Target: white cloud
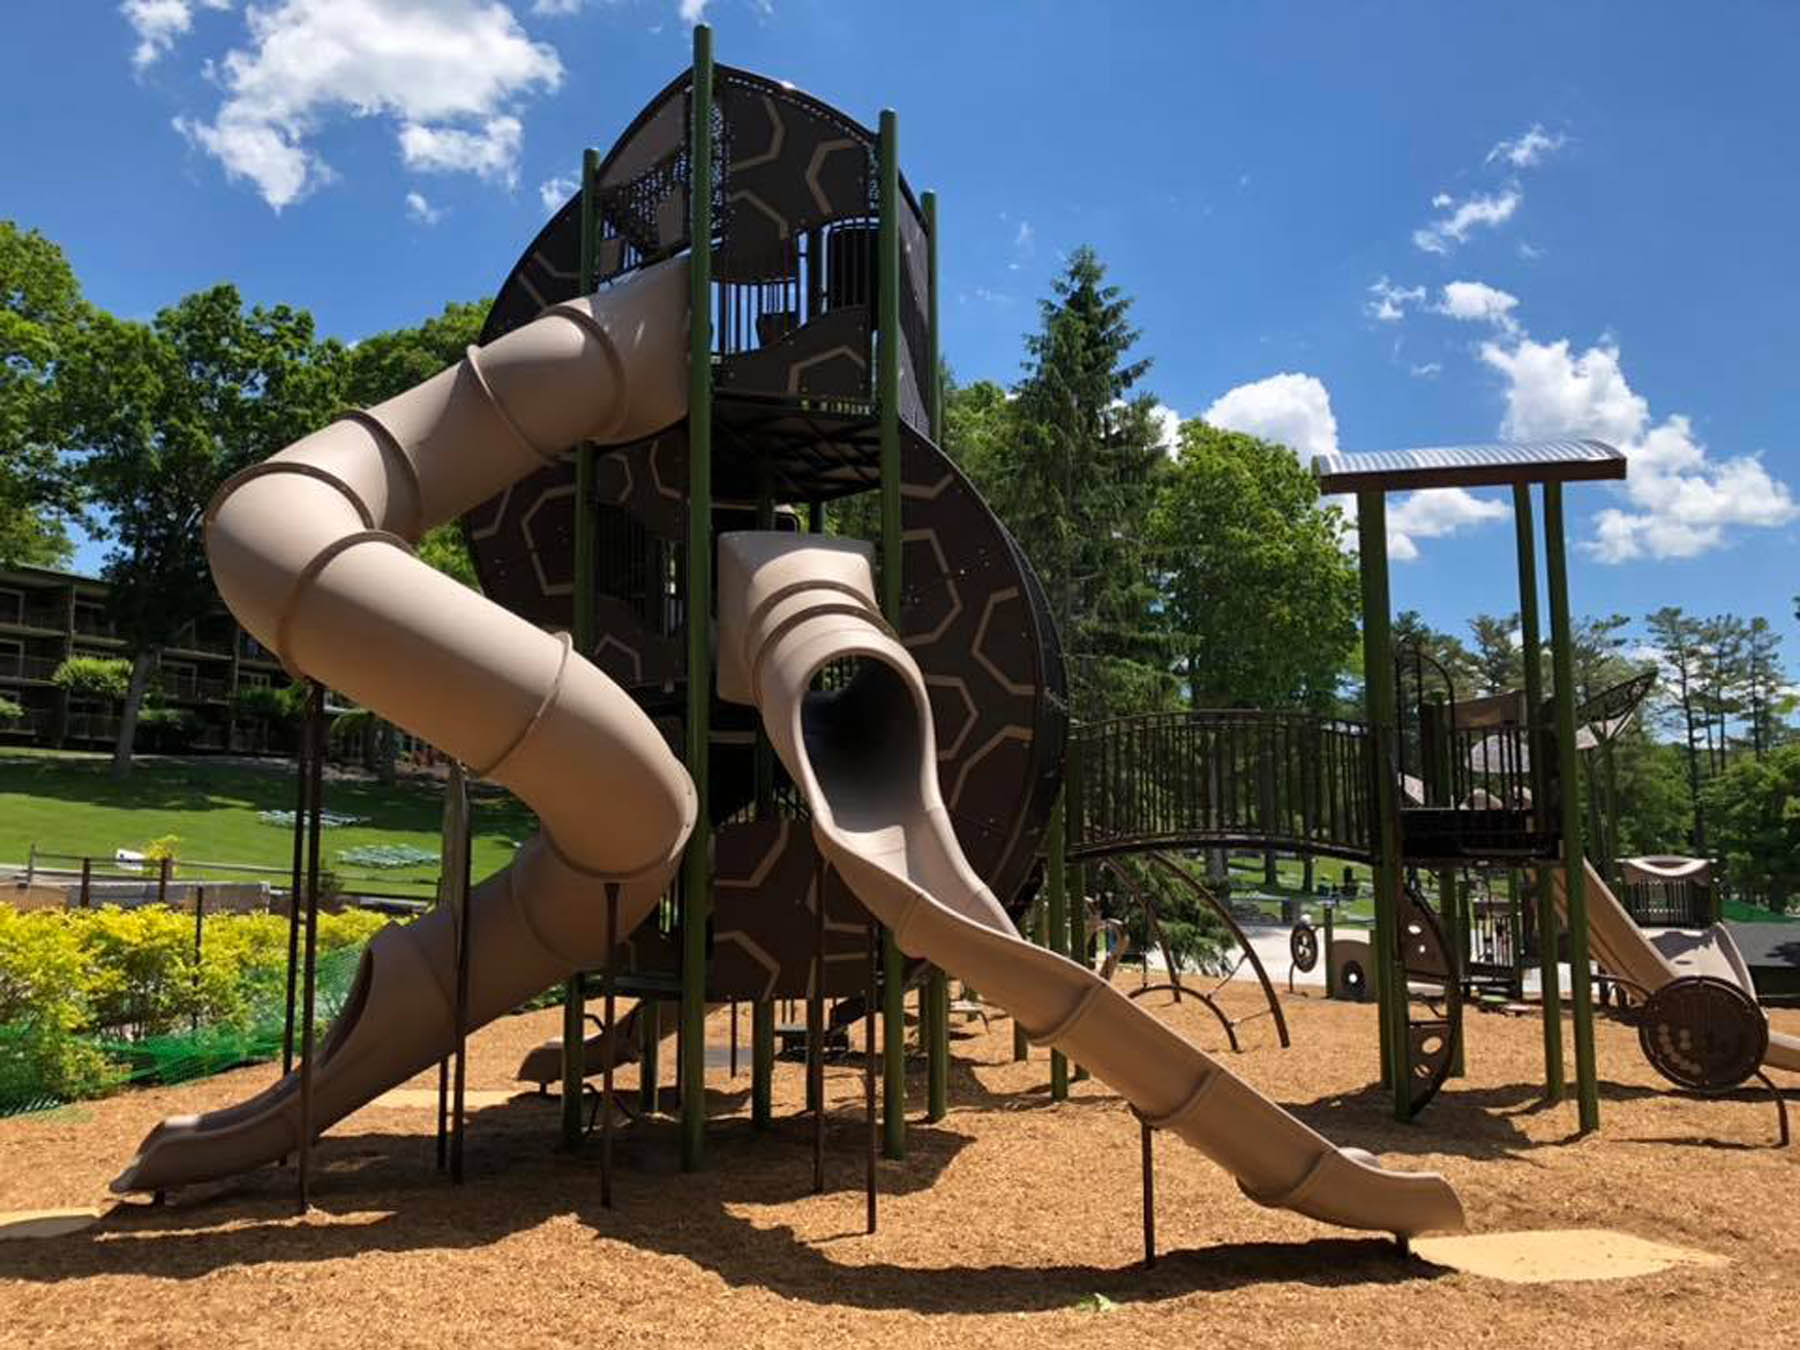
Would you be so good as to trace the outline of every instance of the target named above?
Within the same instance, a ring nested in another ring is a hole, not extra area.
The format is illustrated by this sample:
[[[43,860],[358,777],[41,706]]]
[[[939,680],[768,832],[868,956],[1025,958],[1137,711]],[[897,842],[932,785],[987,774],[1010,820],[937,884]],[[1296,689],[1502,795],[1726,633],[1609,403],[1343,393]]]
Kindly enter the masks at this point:
[[[1405,308],[1408,304],[1417,305],[1423,303],[1427,294],[1424,286],[1402,287],[1393,283],[1385,274],[1367,289],[1373,298],[1365,304],[1365,313],[1376,320],[1384,322],[1397,322],[1403,317]]]
[[[1517,247],[1518,256],[1524,261],[1534,261],[1544,256],[1545,249],[1526,241],[1520,241]]]
[[[1518,332],[1518,325],[1512,314],[1519,302],[1516,296],[1481,282],[1457,281],[1445,284],[1437,312],[1459,321],[1488,323],[1509,334]]]
[[[541,183],[537,189],[543,207],[548,211],[558,210],[581,185],[577,177],[564,175],[551,178]]]
[[[488,119],[475,130],[410,124],[403,125],[398,135],[402,156],[407,168],[424,172],[468,172],[512,186],[516,181],[517,158],[522,141],[522,123],[512,115],[501,115]]]
[[[1488,153],[1485,162],[1490,163],[1500,160],[1516,168],[1534,167],[1548,155],[1563,147],[1567,139],[1566,135],[1559,133],[1552,135],[1546,133],[1541,123],[1534,123],[1527,131],[1515,139],[1499,141]]]
[[[703,20],[705,11],[711,0],[679,0],[678,10],[680,19],[691,26],[697,24]]]
[[[408,191],[405,196],[405,202],[408,218],[415,222],[429,226],[437,224],[443,217],[445,213],[443,209],[435,207],[418,191]]]
[[[211,122],[178,117],[175,124],[194,144],[219,159],[229,176],[251,180],[277,211],[333,177],[310,143],[329,116],[386,117],[396,120],[403,158],[411,169],[469,171],[509,184],[515,179],[521,127],[511,108],[521,95],[558,88],[564,72],[554,48],[529,40],[507,5],[489,0],[279,0],[246,10],[249,46],[228,52],[216,69],[226,97]]]
[[[1016,250],[1028,253],[1033,250],[1035,242],[1035,229],[1028,220],[1021,220],[1018,224],[1013,241],[1013,245]]]
[[[533,0],[532,13],[551,16],[563,16],[575,14],[581,9],[583,0]]]
[[[1609,442],[1629,455],[1631,473],[1620,489],[1627,507],[1608,507],[1595,516],[1595,537],[1583,546],[1601,561],[1617,563],[1634,559],[1692,557],[1723,545],[1732,528],[1773,528],[1800,519],[1800,508],[1787,485],[1774,478],[1755,455],[1716,459],[1696,437],[1689,417],[1677,413],[1653,424],[1647,400],[1632,389],[1623,374],[1618,346],[1607,340],[1576,354],[1567,340],[1542,344],[1522,337],[1509,347],[1491,341],[1482,347],[1482,359],[1505,378],[1507,409],[1501,434],[1521,439],[1591,436]]]
[[[1448,214],[1414,231],[1412,238],[1416,247],[1426,252],[1445,254],[1464,241],[1475,228],[1483,226],[1491,228],[1505,223],[1515,214],[1523,199],[1521,191],[1515,186],[1508,186],[1496,194],[1476,194],[1455,204],[1442,194],[1433,199],[1433,205],[1448,210]]]
[[[217,10],[229,10],[232,0],[123,0],[118,9],[140,39],[132,55],[133,65],[140,69],[146,68],[170,50],[178,39],[190,30],[196,7]]]
[[[1426,379],[1435,378],[1442,373],[1442,363],[1433,361],[1418,364],[1414,364],[1409,367],[1409,372],[1413,377]]]
[[[1433,208],[1441,210],[1450,207],[1454,199],[1447,193],[1439,192],[1432,197],[1430,204]]]
[[[1411,492],[1387,513],[1389,554],[1397,561],[1413,561],[1419,557],[1417,539],[1445,537],[1467,528],[1511,517],[1510,507],[1503,502],[1477,497],[1462,488],[1445,488]]]
[[[1201,414],[1204,421],[1218,428],[1242,432],[1289,446],[1305,464],[1318,454],[1337,452],[1337,425],[1326,386],[1314,376],[1296,373],[1282,373],[1230,389]]]

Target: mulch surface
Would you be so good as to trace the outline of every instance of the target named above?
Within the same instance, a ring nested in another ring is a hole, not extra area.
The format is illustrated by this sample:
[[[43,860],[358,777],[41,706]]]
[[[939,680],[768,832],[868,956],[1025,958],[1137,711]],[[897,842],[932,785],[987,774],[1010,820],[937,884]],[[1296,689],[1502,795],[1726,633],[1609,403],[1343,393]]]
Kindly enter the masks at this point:
[[[1158,1265],[1142,1268],[1138,1127],[1122,1102],[1098,1081],[1078,1083],[1066,1104],[1048,1101],[1046,1056],[1012,1063],[1010,1020],[957,1025],[949,1118],[911,1126],[907,1159],[880,1163],[880,1232],[863,1234],[864,1123],[860,1066],[831,1066],[826,1192],[815,1196],[801,1065],[777,1067],[775,1127],[760,1136],[749,1125],[748,1010],[743,1010],[740,1073],[710,1072],[707,1167],[682,1174],[673,1119],[640,1121],[618,1132],[616,1208],[600,1207],[597,1140],[578,1157],[558,1152],[556,1102],[525,1095],[471,1114],[465,1186],[453,1188],[434,1171],[433,1114],[416,1092],[352,1115],[320,1144],[313,1213],[295,1217],[291,1173],[275,1170],[174,1196],[167,1206],[123,1205],[79,1235],[0,1243],[0,1345],[482,1346],[621,1345],[1272,1345],[1305,1347],[1785,1345],[1800,1341],[1800,1151],[1771,1149],[1776,1117],[1765,1095],[1706,1102],[1672,1093],[1644,1064],[1630,1028],[1601,1022],[1602,1133],[1577,1140],[1573,1105],[1541,1106],[1542,1037],[1536,1018],[1470,1012],[1470,1068],[1415,1125],[1395,1124],[1375,1088],[1374,1010],[1300,995],[1285,1000],[1295,1044],[1281,1051],[1267,1018],[1248,1023],[1231,1068],[1339,1143],[1368,1147],[1394,1166],[1443,1171],[1459,1190],[1474,1230],[1611,1229],[1728,1258],[1625,1281],[1516,1286],[1434,1268],[1379,1236],[1347,1233],[1249,1203],[1224,1173],[1172,1139],[1157,1140]],[[235,1103],[272,1079],[260,1067],[0,1123],[0,1211],[94,1204],[158,1117]],[[525,1050],[559,1025],[556,1011],[504,1019],[472,1039],[469,1086],[493,1103]],[[1222,1047],[1221,1028],[1203,1008],[1155,994],[1148,1005],[1205,1047]],[[1240,1016],[1255,1009],[1255,991],[1235,986],[1222,997]],[[708,1027],[715,1051],[727,1043],[726,1013]],[[1800,1033],[1800,1012],[1775,1012],[1775,1026]],[[925,1094],[922,1062],[909,1085],[915,1107]]]

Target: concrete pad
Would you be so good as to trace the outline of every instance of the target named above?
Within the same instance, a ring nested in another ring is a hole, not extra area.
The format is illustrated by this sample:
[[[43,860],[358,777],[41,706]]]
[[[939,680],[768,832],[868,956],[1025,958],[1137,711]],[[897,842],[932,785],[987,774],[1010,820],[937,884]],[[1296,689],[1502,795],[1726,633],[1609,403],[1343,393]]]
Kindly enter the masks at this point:
[[[1421,1238],[1413,1240],[1411,1250],[1419,1259],[1458,1271],[1508,1283],[1527,1284],[1625,1279],[1657,1274],[1679,1264],[1713,1267],[1727,1265],[1726,1258],[1699,1251],[1663,1244],[1612,1230],[1556,1230]]]
[[[0,1241],[51,1238],[79,1232],[93,1225],[103,1213],[99,1206],[77,1208],[0,1212]]]

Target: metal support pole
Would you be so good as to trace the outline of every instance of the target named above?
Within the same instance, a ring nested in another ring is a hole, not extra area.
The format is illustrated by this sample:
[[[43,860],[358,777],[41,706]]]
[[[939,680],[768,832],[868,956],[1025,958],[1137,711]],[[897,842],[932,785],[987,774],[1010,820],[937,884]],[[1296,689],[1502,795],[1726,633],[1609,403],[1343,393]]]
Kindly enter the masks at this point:
[[[1143,1233],[1146,1267],[1154,1267],[1156,1260],[1154,1178],[1153,1139],[1152,1127],[1140,1119],[1141,1147]]]
[[[1323,952],[1325,997],[1330,1000],[1337,996],[1336,980],[1331,955],[1333,949],[1335,905],[1328,903],[1322,906],[1323,930]]]
[[[292,833],[292,861],[290,882],[282,1060],[284,1076],[292,1072],[294,1066],[296,1003],[304,860],[305,821],[310,788],[309,770],[310,726],[303,714],[296,750],[296,793]],[[86,869],[84,863],[83,904],[86,900]]]
[[[807,1003],[807,1105],[813,1117],[813,1187],[815,1195],[824,1191],[824,1001],[826,912],[825,901],[828,866],[822,854],[817,854],[814,871],[814,948]],[[873,981],[868,999],[873,999]]]
[[[640,1029],[640,1071],[639,1104],[640,1111],[647,1114],[657,1113],[660,1105],[660,1087],[661,1001],[653,997],[641,999],[641,1009],[637,1018]]]
[[[885,109],[880,113],[878,153],[879,193],[877,282],[878,286],[877,393],[880,457],[881,582],[884,615],[897,632],[901,629],[902,581],[901,468],[899,435],[900,273],[899,212],[902,204],[899,189],[896,113]],[[905,1155],[906,1127],[905,1113],[904,960],[891,933],[885,933],[882,945],[883,1080],[883,1153],[897,1160]]]
[[[759,1131],[769,1128],[772,1118],[772,1095],[774,1064],[774,1005],[769,999],[758,999],[752,1003],[752,1126]]]
[[[1545,547],[1555,689],[1555,715],[1562,842],[1571,977],[1570,982],[1580,1130],[1585,1134],[1599,1128],[1597,1073],[1593,1020],[1589,935],[1582,822],[1578,788],[1579,758],[1575,743],[1576,731],[1573,650],[1561,482],[1544,483]]]
[[[877,1149],[878,1129],[875,1067],[876,1055],[875,996],[882,946],[879,926],[871,921],[867,928],[868,962],[868,988],[865,998],[865,1052],[864,1075],[865,1106],[867,1121],[867,1143],[865,1176],[867,1233],[875,1234],[877,1225]]]
[[[314,1009],[316,988],[317,914],[319,897],[322,800],[322,771],[325,752],[324,687],[315,682],[312,687],[306,734],[309,738],[307,836],[306,915],[304,926],[300,1056],[300,1118],[297,1178],[299,1212],[305,1214],[309,1208],[313,1137]]]
[[[159,860],[159,867],[157,888],[157,905],[166,907],[168,899],[168,889],[171,871],[172,858],[165,856]]]
[[[1521,483],[1513,488],[1527,729],[1534,814],[1541,825],[1548,825],[1544,759],[1547,747],[1542,724],[1543,694],[1535,535],[1530,487]],[[1560,1101],[1564,1091],[1564,1074],[1557,917],[1549,884],[1540,873],[1526,873],[1526,900],[1536,896],[1545,1064],[1545,1095],[1547,1101]]]
[[[925,1015],[920,1018],[928,1069],[926,1121],[937,1122],[946,1116],[949,1063],[948,976],[942,968],[933,966],[928,973],[922,1002]],[[940,293],[938,207],[937,193],[925,191],[921,201],[927,244],[927,383],[924,391],[932,440],[940,442],[943,436],[939,298]]]
[[[700,1169],[705,1155],[705,1010],[708,923],[712,898],[712,842],[708,774],[712,688],[712,258],[714,171],[712,124],[714,63],[711,28],[705,24],[695,26],[689,111],[690,215],[689,485],[686,549],[686,763],[697,797],[697,823],[688,842],[683,864],[681,974],[681,1040],[679,1052],[681,1166],[685,1172]]]
[[[617,1057],[616,982],[618,938],[619,882],[609,880],[606,884],[606,955],[602,978],[603,1022],[605,1032],[602,1087],[601,1205],[610,1209],[613,1203],[614,1068]]]
[[[1365,696],[1372,758],[1370,787],[1376,801],[1377,835],[1373,873],[1375,885],[1375,928],[1371,940],[1372,976],[1377,982],[1383,1080],[1393,1091],[1395,1118],[1409,1119],[1409,1086],[1406,1065],[1406,981],[1398,958],[1400,950],[1398,923],[1401,870],[1399,827],[1394,777],[1396,716],[1386,529],[1385,495],[1378,490],[1358,494],[1358,541],[1363,591]]]
[[[203,982],[202,962],[203,958],[204,900],[204,884],[196,882],[194,889],[194,974],[197,994]],[[197,1003],[192,1020],[192,1028],[197,1030],[199,1014]]]
[[[597,539],[594,500],[597,449],[585,441],[577,447],[573,537],[572,637],[575,650],[582,658],[591,659],[595,645]],[[565,984],[562,1025],[561,1142],[566,1151],[579,1150],[584,1137],[581,1106],[585,1068],[585,991],[583,971],[576,970]],[[581,187],[578,287],[584,296],[595,288],[598,217],[598,177],[602,157],[590,147],[583,152]]]
[[[1047,945],[1053,953],[1064,955],[1068,933],[1066,883],[1064,798],[1061,791],[1052,807],[1046,843],[1046,903],[1044,909]],[[1067,1099],[1069,1082],[1067,1058],[1053,1047],[1050,1056],[1050,1096],[1055,1102]]]
[[[455,890],[456,966],[454,992],[453,1032],[456,1043],[452,1091],[450,1151],[450,1174],[453,1185],[461,1185],[464,1174],[464,1147],[466,1131],[466,1103],[468,1011],[473,940],[471,917],[472,823],[466,779],[461,763],[451,764],[451,788],[457,823],[453,872]]]

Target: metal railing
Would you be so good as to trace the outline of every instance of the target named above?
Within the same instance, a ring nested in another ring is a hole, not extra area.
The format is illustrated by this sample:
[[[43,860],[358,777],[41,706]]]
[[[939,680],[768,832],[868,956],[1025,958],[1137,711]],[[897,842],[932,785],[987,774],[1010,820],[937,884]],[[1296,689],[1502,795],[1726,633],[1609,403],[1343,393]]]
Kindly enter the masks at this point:
[[[1069,856],[1092,856],[1156,847],[1260,846],[1361,858],[1370,856],[1375,829],[1371,739],[1364,725],[1300,713],[1224,710],[1147,715],[1082,726],[1071,730],[1069,790],[1074,796]]]
[[[61,657],[48,657],[16,652],[0,652],[0,679],[46,682],[50,681],[61,663]]]
[[[1718,920],[1714,888],[1708,883],[1685,880],[1623,883],[1614,889],[1625,910],[1639,926],[1705,928]]]

